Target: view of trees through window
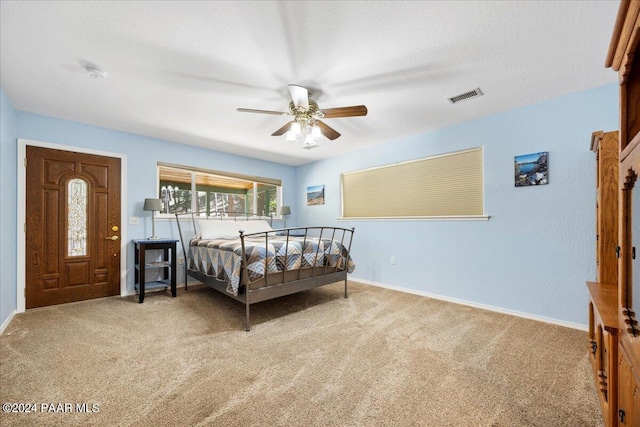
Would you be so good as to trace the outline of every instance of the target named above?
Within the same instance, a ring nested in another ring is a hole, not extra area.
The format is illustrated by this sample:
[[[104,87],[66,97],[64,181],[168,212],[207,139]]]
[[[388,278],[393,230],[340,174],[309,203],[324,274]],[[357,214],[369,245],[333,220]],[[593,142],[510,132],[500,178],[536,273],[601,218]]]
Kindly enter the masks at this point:
[[[200,170],[163,165],[159,165],[159,197],[163,202],[164,209],[161,213],[167,214],[196,212],[200,216],[225,216],[231,213],[241,214],[278,215],[280,182],[276,180],[264,179],[272,182],[260,182],[250,177],[243,177],[236,175],[225,175],[219,172],[209,172]]]

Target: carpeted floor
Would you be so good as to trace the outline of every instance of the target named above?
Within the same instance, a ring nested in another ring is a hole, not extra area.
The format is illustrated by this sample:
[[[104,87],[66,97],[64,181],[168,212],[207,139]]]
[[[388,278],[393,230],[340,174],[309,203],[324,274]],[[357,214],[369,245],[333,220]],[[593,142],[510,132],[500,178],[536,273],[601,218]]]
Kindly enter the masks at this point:
[[[104,299],[33,310],[17,315],[0,338],[0,402],[35,404],[36,413],[1,413],[0,425],[201,426],[501,426],[582,427],[603,425],[589,363],[585,332],[351,282],[349,299],[343,299],[341,283],[252,306],[252,332],[243,331],[244,306],[204,286],[180,291],[176,299],[167,293],[150,294],[140,306],[136,297]]]

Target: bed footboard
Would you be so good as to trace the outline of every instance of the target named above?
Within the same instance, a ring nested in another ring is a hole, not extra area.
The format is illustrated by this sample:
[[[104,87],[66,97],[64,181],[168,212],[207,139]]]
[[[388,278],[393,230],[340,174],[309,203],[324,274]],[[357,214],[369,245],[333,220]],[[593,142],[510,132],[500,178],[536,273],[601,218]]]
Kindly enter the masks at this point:
[[[260,302],[334,283],[344,280],[344,297],[348,298],[348,285],[347,276],[355,267],[350,256],[351,245],[355,228],[350,229],[335,227],[293,227],[248,234],[240,231],[237,240],[207,241],[192,239],[187,242],[181,228],[178,214],[176,214],[177,223],[185,261],[185,290],[188,275],[245,305],[245,330],[250,332],[250,305]],[[207,263],[197,258],[199,253],[207,253]],[[212,260],[224,259],[224,265],[212,265]]]

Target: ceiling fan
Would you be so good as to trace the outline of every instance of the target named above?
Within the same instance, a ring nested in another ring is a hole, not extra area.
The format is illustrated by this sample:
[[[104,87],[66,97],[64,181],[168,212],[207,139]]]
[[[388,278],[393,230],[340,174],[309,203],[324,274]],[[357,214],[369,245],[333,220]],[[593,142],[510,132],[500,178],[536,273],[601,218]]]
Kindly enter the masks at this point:
[[[306,88],[296,85],[289,84],[288,87],[292,100],[289,105],[289,111],[285,112],[265,110],[238,108],[237,111],[244,112],[279,115],[286,115],[293,116],[293,120],[287,123],[272,134],[272,136],[280,136],[287,133],[287,141],[295,142],[299,136],[304,136],[305,149],[316,145],[316,140],[323,136],[331,140],[336,139],[342,135],[319,119],[365,116],[368,113],[365,105],[324,109],[320,109],[315,100],[309,98],[309,94]]]

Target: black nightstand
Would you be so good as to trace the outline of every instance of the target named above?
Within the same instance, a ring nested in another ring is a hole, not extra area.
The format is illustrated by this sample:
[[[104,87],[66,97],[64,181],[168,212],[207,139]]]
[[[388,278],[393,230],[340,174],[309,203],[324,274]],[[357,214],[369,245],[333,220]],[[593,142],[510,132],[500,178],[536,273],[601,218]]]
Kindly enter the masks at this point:
[[[133,241],[135,248],[135,285],[139,293],[139,303],[143,303],[145,295],[145,290],[171,286],[171,295],[175,298],[177,294],[176,285],[176,245],[179,240],[171,239],[134,239]],[[146,282],[145,276],[148,269],[163,269],[163,279],[156,281]],[[163,256],[162,261],[158,261],[146,262],[146,250],[163,250]]]

